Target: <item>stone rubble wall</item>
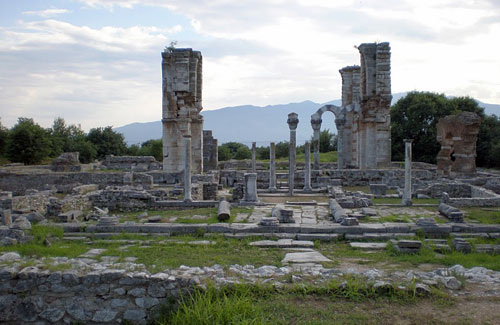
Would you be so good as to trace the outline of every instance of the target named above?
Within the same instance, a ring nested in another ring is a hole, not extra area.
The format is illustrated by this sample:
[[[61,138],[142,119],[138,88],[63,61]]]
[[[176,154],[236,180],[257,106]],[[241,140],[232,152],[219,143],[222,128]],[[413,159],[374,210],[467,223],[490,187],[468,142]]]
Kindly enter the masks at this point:
[[[95,271],[85,274],[79,274],[75,271],[53,272],[32,267],[27,267],[19,271],[8,267],[1,267],[0,272],[0,322],[15,324],[23,323],[50,324],[78,323],[93,324],[114,324],[126,321],[135,324],[144,324],[154,316],[162,305],[178,300],[181,294],[185,295],[194,288],[195,282],[188,278],[178,277],[164,273],[150,274],[143,272],[130,273],[123,270],[106,269],[102,271]]]
[[[117,169],[126,170],[141,171],[158,170],[160,167],[160,163],[152,156],[119,156],[107,155],[105,159],[102,163],[102,167],[103,166],[110,169]]]
[[[15,173],[2,170],[0,173],[0,188],[4,191],[11,191],[15,195],[24,195],[27,189],[35,189],[41,191],[54,189],[58,192],[69,193],[74,187],[89,184],[96,184],[101,188],[110,185],[122,186],[126,185],[137,186],[141,186],[145,188],[151,188],[153,184],[153,177],[148,174],[144,173],[127,172],[121,173],[85,172],[71,173]]]

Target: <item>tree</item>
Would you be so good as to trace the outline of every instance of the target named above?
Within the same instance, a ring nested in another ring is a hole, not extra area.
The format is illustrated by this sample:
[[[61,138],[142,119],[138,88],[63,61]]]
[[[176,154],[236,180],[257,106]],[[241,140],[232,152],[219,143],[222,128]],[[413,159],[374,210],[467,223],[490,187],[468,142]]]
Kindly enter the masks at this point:
[[[264,146],[260,147],[257,147],[256,150],[256,159],[261,160],[265,160],[270,158],[270,148],[269,146],[265,147]]]
[[[7,143],[9,133],[8,129],[4,127],[0,120],[0,157],[1,157],[5,156]]]
[[[6,150],[7,152],[7,157],[13,162],[21,162],[27,164],[34,164],[39,163],[50,154],[51,146],[49,132],[37,124],[34,123],[33,119],[20,117],[18,123],[13,127],[9,133]]]
[[[275,153],[276,158],[281,158],[288,157],[289,155],[289,142],[287,141],[282,141],[276,144]]]
[[[112,130],[111,126],[104,127],[94,128],[90,130],[87,136],[87,140],[94,144],[97,150],[97,159],[103,159],[107,155],[122,155],[126,153],[127,147],[124,141],[123,135]]]
[[[431,163],[436,163],[436,156],[440,149],[440,146],[436,139],[436,126],[439,119],[447,115],[459,113],[461,111],[472,111],[484,118],[484,110],[478,106],[477,102],[471,98],[467,97],[459,97],[451,99],[446,98],[444,94],[438,94],[427,92],[418,92],[414,91],[409,93],[403,98],[398,101],[391,109],[391,124],[392,154],[393,160],[404,160],[404,139],[413,139],[413,154],[414,160]]]
[[[241,143],[235,142],[228,142],[223,144],[218,147],[219,161],[224,161],[232,159],[247,159],[245,158],[236,158],[236,155],[239,149],[240,152],[239,156],[242,157],[246,156],[246,150],[250,151],[248,147],[245,145]],[[251,151],[250,153],[250,158],[251,156]]]
[[[163,148],[162,139],[151,139],[141,144],[141,147],[139,151],[139,155],[144,156],[154,156],[157,161],[162,161],[163,157]]]
[[[337,137],[335,133],[330,133],[329,129],[327,129],[320,132],[320,145],[319,152],[324,153],[332,151],[337,150],[337,144],[336,146],[337,141]]]
[[[231,159],[231,154],[230,149],[226,146],[220,145],[222,146],[218,146],[218,161],[227,161]]]
[[[252,156],[251,150],[246,146],[244,145],[240,147],[239,147],[236,152],[234,156],[234,159],[241,160],[246,159],[250,159]]]

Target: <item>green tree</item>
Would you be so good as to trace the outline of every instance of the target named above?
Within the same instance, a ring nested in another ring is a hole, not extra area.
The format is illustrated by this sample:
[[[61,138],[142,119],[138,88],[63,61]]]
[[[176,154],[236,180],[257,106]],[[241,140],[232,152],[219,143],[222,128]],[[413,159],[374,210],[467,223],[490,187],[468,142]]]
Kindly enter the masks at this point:
[[[51,144],[49,134],[49,132],[34,122],[33,119],[20,117],[18,120],[17,124],[10,130],[6,148],[7,156],[12,162],[21,162],[27,164],[34,164],[39,163],[49,155],[51,151]]]
[[[117,132],[113,131],[111,126],[104,127],[94,128],[90,130],[87,136],[87,140],[94,144],[97,150],[97,159],[103,159],[107,155],[117,155],[117,156],[125,154],[127,151],[127,147],[124,141],[123,135]]]
[[[163,157],[163,149],[162,140],[160,139],[152,139],[142,143],[141,147],[139,151],[139,155],[144,156],[154,156],[157,161],[162,161]]]
[[[220,145],[222,146],[218,146],[218,161],[227,161],[231,159],[231,154],[230,149],[226,146]]]
[[[268,146],[266,147],[262,146],[256,148],[256,159],[261,160],[265,160],[270,158],[270,147]]]
[[[337,138],[336,134],[330,132],[329,129],[327,129],[320,132],[320,145],[319,152],[324,153],[332,151],[337,150]],[[312,139],[311,142],[312,144]]]
[[[232,159],[239,159],[238,158],[236,158],[236,153],[240,150],[240,155],[244,155],[245,148],[249,150],[247,146],[241,143],[235,142],[228,142],[223,144],[218,147],[219,159],[219,161],[224,161]],[[239,158],[241,159],[247,159],[245,158]]]
[[[439,119],[447,115],[459,113],[461,111],[471,111],[477,113],[484,119],[484,113],[483,109],[479,107],[476,101],[468,97],[459,97],[451,99],[446,98],[444,94],[439,94],[427,92],[418,92],[414,91],[409,93],[403,98],[398,101],[391,109],[391,124],[392,154],[393,160],[398,160],[400,161],[404,159],[404,139],[408,138],[414,140],[413,145],[413,156],[416,161],[432,163],[436,163],[436,156],[440,149],[440,146],[436,139],[436,126]]]
[[[288,157],[289,155],[289,142],[287,141],[282,141],[276,144],[275,153],[276,158],[281,158]]]
[[[250,159],[252,155],[251,151],[247,146],[243,145],[244,146],[239,147],[236,152],[234,156],[234,159],[241,160],[246,159]]]
[[[0,120],[0,157],[4,157],[5,156],[8,138],[9,133],[8,129],[4,127]]]

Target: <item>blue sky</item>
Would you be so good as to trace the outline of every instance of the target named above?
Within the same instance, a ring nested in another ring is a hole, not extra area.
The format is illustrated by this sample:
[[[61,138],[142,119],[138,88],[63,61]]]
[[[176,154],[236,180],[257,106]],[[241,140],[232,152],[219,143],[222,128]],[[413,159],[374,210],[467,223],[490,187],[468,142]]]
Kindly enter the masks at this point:
[[[322,102],[340,98],[341,82],[338,70],[344,66],[359,64],[359,55],[354,46],[366,42],[390,41],[392,49],[392,89],[394,93],[412,90],[429,90],[455,96],[472,96],[484,102],[500,104],[500,2],[495,0],[425,0],[415,1],[393,0],[287,0],[219,1],[187,0],[178,1],[152,0],[0,0],[0,115],[2,124],[11,127],[20,116],[33,118],[44,127],[49,127],[56,116],[62,117],[70,124],[80,124],[86,131],[92,127],[158,120],[161,115],[161,50],[175,39],[180,47],[190,47],[203,52],[203,105],[205,110],[229,106],[249,104],[257,105],[280,104],[310,100]]]

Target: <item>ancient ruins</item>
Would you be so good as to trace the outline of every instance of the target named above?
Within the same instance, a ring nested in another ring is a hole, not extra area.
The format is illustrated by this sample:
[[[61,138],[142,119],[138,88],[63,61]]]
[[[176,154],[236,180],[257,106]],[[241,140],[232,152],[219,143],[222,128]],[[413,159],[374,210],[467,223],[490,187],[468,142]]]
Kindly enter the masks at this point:
[[[437,157],[437,170],[447,176],[453,173],[476,173],[476,148],[477,136],[479,132],[481,121],[480,117],[476,114],[471,112],[461,112],[460,114],[447,116],[439,120],[437,126],[437,141],[441,144],[441,149]]]
[[[485,259],[500,253],[500,225],[477,214],[500,208],[500,174],[475,169],[476,140],[481,121],[474,113],[463,113],[441,119],[438,124],[437,139],[441,145],[437,166],[413,161],[411,138],[400,144],[405,150],[405,162],[391,162],[390,104],[391,100],[390,43],[365,43],[358,46],[361,66],[347,66],[340,70],[342,81],[342,106],[326,105],[311,113],[312,143],[306,141],[303,161],[297,153],[297,126],[304,118],[292,112],[281,122],[289,127],[289,160],[276,160],[276,143],[270,142],[269,161],[257,161],[255,141],[252,147],[252,160],[218,161],[216,131],[203,130],[202,103],[202,54],[191,49],[168,49],[162,53],[163,93],[162,119],[163,127],[163,162],[156,161],[154,157],[108,156],[104,161],[83,165],[78,163],[78,153],[65,153],[46,166],[5,165],[0,168],[0,245],[0,292],[0,323],[122,323],[147,324],[163,305],[178,301],[181,294],[201,287],[209,280],[219,286],[237,283],[267,283],[280,287],[304,283],[310,279],[318,286],[334,279],[341,283],[347,277],[361,277],[376,292],[406,291],[423,296],[432,294],[431,287],[456,292],[471,283],[482,290],[478,295],[493,295],[500,290],[500,272],[480,267],[466,268],[460,265],[419,269],[393,271],[398,255],[427,253],[426,257],[450,254],[479,254]],[[319,144],[322,116],[326,111],[334,114],[339,137],[337,162],[320,163]],[[369,261],[374,252],[386,252],[390,267],[359,264],[359,269],[352,267],[357,261],[336,255],[340,249],[360,253],[369,250],[360,260]],[[218,262],[209,256],[215,247],[221,247],[226,259],[253,258],[266,251],[271,264]],[[29,243],[41,245],[48,257],[25,256],[16,248]],[[62,230],[63,234],[46,237],[39,243],[32,232],[36,226]],[[63,251],[69,244],[84,251],[70,256],[51,255],[51,244]],[[176,256],[178,251],[188,254],[195,245],[198,261]],[[176,266],[163,267],[165,251],[177,262]],[[210,262],[196,262],[208,257]],[[152,254],[154,262],[147,261]]]

